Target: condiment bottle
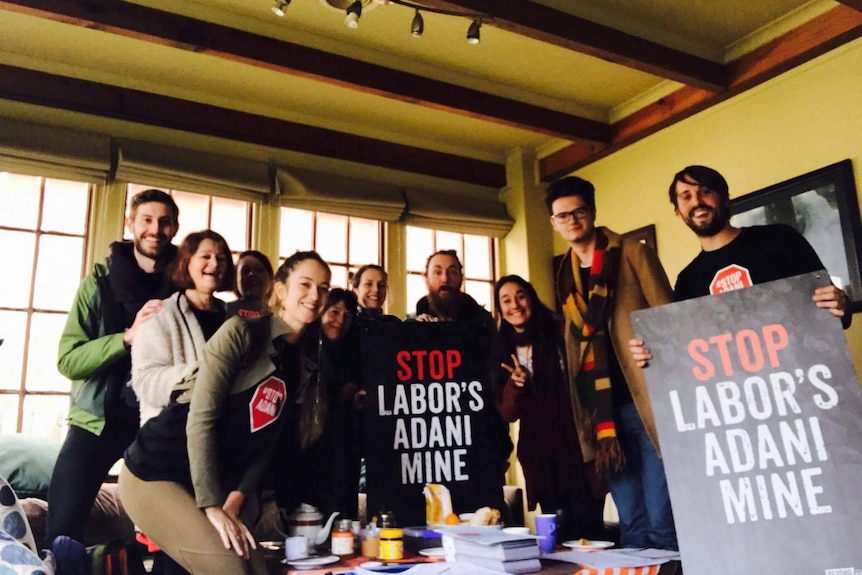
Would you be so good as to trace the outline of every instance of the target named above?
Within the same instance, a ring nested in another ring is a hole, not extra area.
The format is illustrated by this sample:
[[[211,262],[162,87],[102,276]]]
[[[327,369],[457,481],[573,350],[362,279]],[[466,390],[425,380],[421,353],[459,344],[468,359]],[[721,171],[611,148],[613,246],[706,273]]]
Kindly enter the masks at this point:
[[[379,530],[377,526],[376,517],[374,517],[370,523],[366,527],[362,536],[362,546],[361,555],[372,558],[379,558],[380,552],[380,547]]]
[[[352,523],[350,519],[340,519],[337,522],[331,536],[331,552],[335,555],[351,555],[354,551],[354,541],[352,527]]]
[[[391,561],[403,559],[403,530],[399,528],[385,528],[380,530],[380,548],[379,559],[386,561]]]
[[[380,511],[380,527],[385,529],[386,528],[396,527],[395,517],[394,513],[390,511]]]

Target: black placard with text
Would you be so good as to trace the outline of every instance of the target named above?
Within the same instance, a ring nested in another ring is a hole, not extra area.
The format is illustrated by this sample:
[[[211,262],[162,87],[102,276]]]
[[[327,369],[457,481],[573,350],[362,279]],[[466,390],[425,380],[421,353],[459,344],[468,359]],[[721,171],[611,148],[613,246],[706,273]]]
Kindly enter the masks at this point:
[[[654,356],[645,371],[666,470],[685,575],[713,575],[731,573],[784,573],[820,575],[852,575],[862,568],[862,406],[862,395],[840,321],[811,301],[815,288],[829,282],[827,274],[818,272],[632,313],[636,334],[644,340]]]
[[[493,322],[489,321],[376,323],[362,329],[363,382],[367,391],[364,407],[364,435],[369,518],[382,509],[394,511],[401,526],[425,524],[423,487],[427,483],[442,483],[450,489],[455,512],[469,512],[486,505],[498,508],[502,505],[503,468],[506,456],[507,428],[497,414],[489,379],[489,359],[494,333]]]

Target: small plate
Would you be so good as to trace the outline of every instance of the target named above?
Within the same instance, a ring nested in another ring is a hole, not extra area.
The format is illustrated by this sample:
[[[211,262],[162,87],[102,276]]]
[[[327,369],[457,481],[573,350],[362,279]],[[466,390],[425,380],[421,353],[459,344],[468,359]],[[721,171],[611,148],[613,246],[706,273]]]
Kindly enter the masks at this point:
[[[411,569],[415,564],[395,565],[387,564],[381,561],[367,561],[360,564],[359,567],[373,572],[386,573],[399,573]]]
[[[282,563],[285,563],[293,567],[298,570],[302,570],[309,569],[334,563],[339,561],[340,557],[336,555],[329,555],[331,556],[316,557],[312,557],[304,559],[290,560],[282,560]]]
[[[563,546],[576,550],[586,551],[595,550],[600,550],[615,546],[614,543],[610,541],[595,540],[591,540],[590,545],[581,545],[579,540],[573,540],[562,543]]]
[[[282,551],[284,548],[284,541],[259,541],[260,546],[267,550],[272,551]]]
[[[419,554],[426,557],[433,558],[441,558],[445,557],[445,551],[443,547],[433,547],[419,550]]]

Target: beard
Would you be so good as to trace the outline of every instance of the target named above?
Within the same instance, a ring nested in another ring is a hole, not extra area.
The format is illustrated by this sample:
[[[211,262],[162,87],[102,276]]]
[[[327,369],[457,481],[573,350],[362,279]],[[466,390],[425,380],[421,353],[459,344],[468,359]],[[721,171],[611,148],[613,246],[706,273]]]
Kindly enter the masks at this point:
[[[436,316],[443,318],[451,318],[455,316],[460,306],[461,297],[460,299],[461,291],[451,288],[432,290],[428,292],[429,308]]]
[[[156,260],[164,251],[168,244],[167,236],[160,234],[156,236],[160,243],[155,249],[149,249],[144,247],[141,237],[137,236],[133,238],[134,249],[142,255],[150,259]]]
[[[714,208],[707,205],[701,204],[689,211],[689,216],[684,218],[686,225],[699,237],[710,237],[714,236],[724,229],[730,219],[730,213],[728,207],[724,205],[720,205]],[[711,218],[700,223],[695,223],[690,214],[697,209],[706,210],[711,214]]]

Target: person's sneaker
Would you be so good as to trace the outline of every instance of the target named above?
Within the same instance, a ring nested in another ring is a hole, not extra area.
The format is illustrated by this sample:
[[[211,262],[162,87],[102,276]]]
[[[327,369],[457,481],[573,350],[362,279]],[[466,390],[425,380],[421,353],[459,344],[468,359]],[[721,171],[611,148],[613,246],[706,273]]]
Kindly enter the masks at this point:
[[[58,536],[53,541],[51,547],[57,566],[57,575],[88,575],[88,558],[86,550],[83,544],[67,536]]]

